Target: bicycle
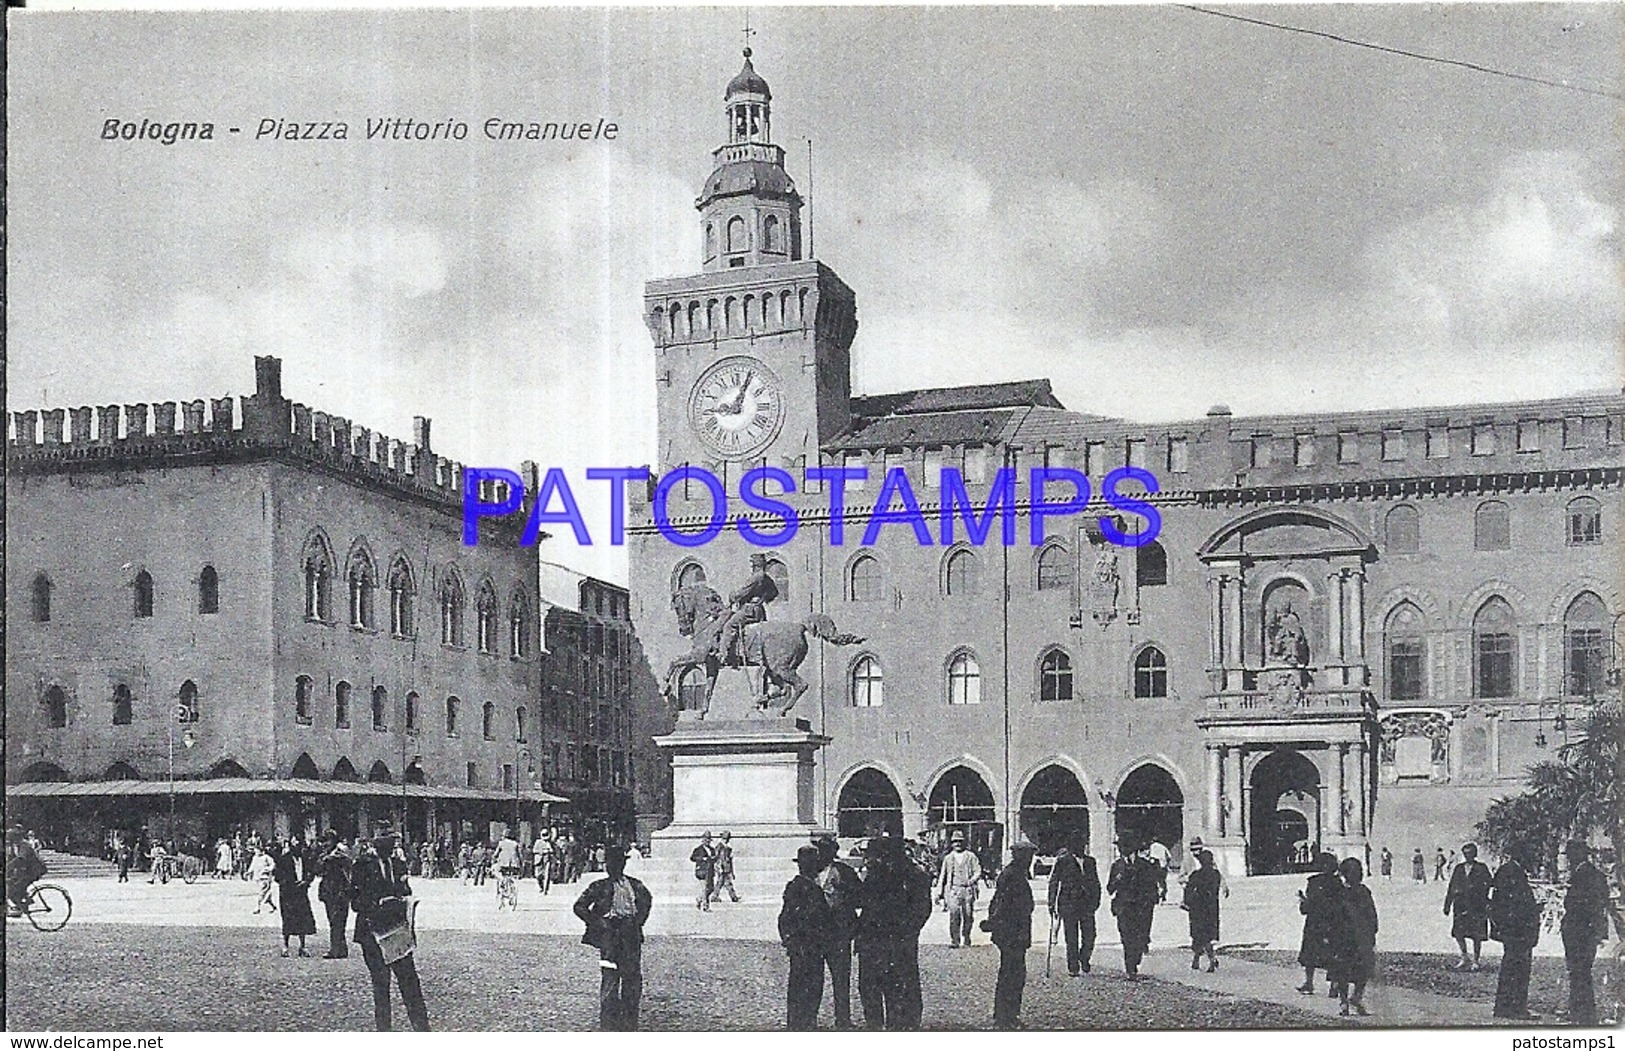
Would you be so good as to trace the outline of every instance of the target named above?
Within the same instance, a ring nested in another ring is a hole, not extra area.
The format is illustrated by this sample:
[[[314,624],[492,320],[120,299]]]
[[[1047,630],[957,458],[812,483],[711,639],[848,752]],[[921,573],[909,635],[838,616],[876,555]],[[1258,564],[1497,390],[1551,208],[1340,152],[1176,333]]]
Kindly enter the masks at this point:
[[[504,869],[500,873],[497,883],[497,906],[499,910],[506,906],[515,912],[518,907],[518,898],[516,880],[514,875],[510,870]]]
[[[29,886],[27,901],[20,915],[26,916],[35,929],[44,932],[52,932],[62,929],[68,922],[72,912],[72,898],[64,888],[54,883],[37,882]]]

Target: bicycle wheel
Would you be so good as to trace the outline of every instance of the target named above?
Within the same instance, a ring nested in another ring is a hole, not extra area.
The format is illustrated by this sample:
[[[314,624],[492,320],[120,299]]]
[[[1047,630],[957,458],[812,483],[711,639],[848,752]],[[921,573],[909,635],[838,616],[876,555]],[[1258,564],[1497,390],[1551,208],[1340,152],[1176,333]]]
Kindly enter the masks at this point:
[[[72,901],[66,890],[56,884],[41,884],[31,887],[26,916],[37,930],[48,932],[59,930],[68,923],[72,910]]]

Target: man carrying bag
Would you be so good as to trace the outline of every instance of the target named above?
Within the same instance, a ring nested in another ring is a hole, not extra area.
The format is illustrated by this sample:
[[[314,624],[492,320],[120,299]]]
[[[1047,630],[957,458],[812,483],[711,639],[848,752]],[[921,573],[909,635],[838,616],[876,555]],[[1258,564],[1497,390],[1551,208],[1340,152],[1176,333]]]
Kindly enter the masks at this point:
[[[414,961],[415,931],[413,924],[415,905],[407,879],[405,864],[395,858],[395,836],[388,823],[380,823],[374,834],[371,847],[358,858],[353,868],[352,904],[355,914],[354,942],[359,945],[372,980],[376,1028],[380,1031],[392,1030],[389,973],[395,975],[413,1030],[429,1031],[426,1007]]]

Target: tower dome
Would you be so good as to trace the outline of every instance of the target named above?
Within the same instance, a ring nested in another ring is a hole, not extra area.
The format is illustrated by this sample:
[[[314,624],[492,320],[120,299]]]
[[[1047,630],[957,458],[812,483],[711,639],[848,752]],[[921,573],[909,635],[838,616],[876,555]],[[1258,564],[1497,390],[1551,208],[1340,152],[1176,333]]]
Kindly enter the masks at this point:
[[[772,98],[767,82],[755,71],[751,62],[752,50],[747,46],[743,51],[744,65],[741,71],[729,82],[725,94],[725,101],[741,94],[751,94],[759,96],[766,101]]]

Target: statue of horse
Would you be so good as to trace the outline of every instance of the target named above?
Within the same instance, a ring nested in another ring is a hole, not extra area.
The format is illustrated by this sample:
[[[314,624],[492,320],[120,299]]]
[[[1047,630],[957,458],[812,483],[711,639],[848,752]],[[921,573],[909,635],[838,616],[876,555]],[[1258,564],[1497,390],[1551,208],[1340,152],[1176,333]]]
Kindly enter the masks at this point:
[[[819,612],[804,622],[766,621],[745,625],[741,642],[743,662],[729,667],[742,667],[750,676],[756,711],[765,711],[778,700],[777,716],[786,717],[809,686],[797,673],[809,651],[808,636],[839,645],[851,645],[864,641],[863,637],[837,631],[833,619]],[[698,718],[705,718],[723,661],[718,651],[719,634],[731,611],[714,589],[704,585],[692,585],[676,591],[671,598],[680,634],[694,639],[693,649],[671,661],[665,679],[664,694],[671,705],[678,706],[681,678],[693,668],[704,668],[707,683]]]

